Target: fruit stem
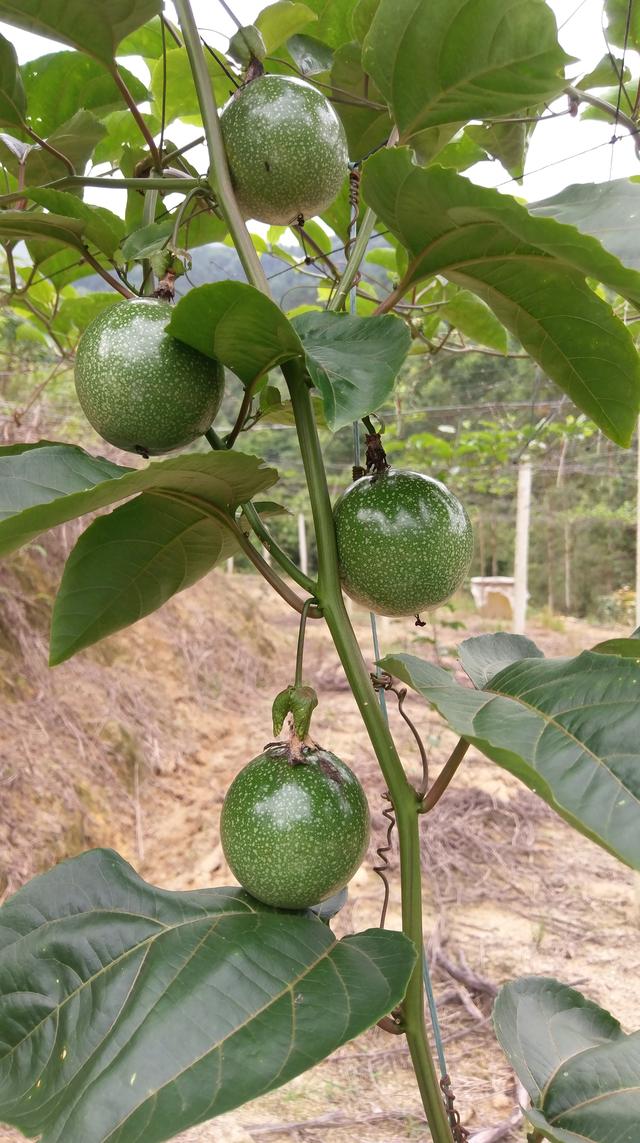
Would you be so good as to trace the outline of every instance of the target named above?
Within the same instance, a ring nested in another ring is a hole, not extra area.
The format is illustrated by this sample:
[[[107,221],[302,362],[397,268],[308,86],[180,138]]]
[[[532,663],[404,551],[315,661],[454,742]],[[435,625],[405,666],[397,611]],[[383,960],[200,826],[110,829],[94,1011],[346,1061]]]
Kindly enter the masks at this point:
[[[377,217],[371,208],[367,208],[350,253],[344,270],[336,289],[326,308],[332,310],[339,310],[344,303],[366,252],[368,244],[376,224]]]
[[[298,567],[280,547],[262,521],[254,505],[250,502],[246,502],[241,506],[249,524],[257,537],[287,575],[311,595],[315,595],[317,588],[316,582],[304,573]]]
[[[416,1077],[434,1143],[450,1143],[452,1138],[426,1033],[422,967],[422,895],[418,797],[406,777],[394,743],[376,697],[365,662],[345,608],[340,587],[334,524],[323,461],[307,383],[300,363],[290,362],[281,366],[290,392],[311,501],[318,552],[318,599],[387,785],[396,813],[399,843],[403,931],[412,941],[419,955],[402,1006],[404,1025]]]
[[[437,804],[448,786],[465,756],[470,744],[467,740],[461,738],[452,752],[440,773],[423,799],[420,808],[421,813],[427,813]]]
[[[142,217],[142,227],[147,226],[155,221],[157,205],[159,195],[157,189],[151,189],[145,192],[144,197]],[[141,291],[142,295],[149,296],[153,294],[155,287],[155,281],[151,261],[147,258],[142,259],[142,282]]]
[[[283,571],[310,595],[315,596],[317,585],[312,579],[303,573],[278,544],[272,535],[263,523],[255,507],[251,502],[247,501],[241,505],[241,509],[254,533],[278,564]],[[227,447],[212,427],[204,435],[214,451],[224,451]]]
[[[305,603],[302,610],[299,627],[297,647],[294,683],[294,687],[298,688],[303,685],[302,674],[306,625],[309,609],[314,600],[310,597]]]
[[[231,234],[239,257],[249,281],[269,297],[269,286],[249,233],[236,201],[229,172],[213,89],[208,72],[203,48],[189,0],[175,0],[175,6],[189,59],[202,117],[211,166],[209,174],[213,190]]]

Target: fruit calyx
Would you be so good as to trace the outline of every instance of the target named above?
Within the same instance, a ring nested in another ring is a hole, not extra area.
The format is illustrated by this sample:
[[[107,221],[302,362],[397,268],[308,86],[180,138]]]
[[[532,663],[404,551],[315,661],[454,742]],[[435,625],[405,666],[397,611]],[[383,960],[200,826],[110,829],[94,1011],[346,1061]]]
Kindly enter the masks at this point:
[[[272,709],[273,731],[275,735],[280,735],[286,718],[290,714],[291,734],[303,741],[307,739],[313,712],[318,704],[318,698],[314,688],[306,685],[294,685],[286,688],[277,695],[273,703]]]
[[[264,754],[278,761],[285,761],[292,767],[303,765],[316,764],[320,770],[338,786],[343,785],[344,780],[338,769],[331,761],[331,754],[308,738],[303,742],[293,734],[287,741],[279,741],[267,744],[264,749]]]

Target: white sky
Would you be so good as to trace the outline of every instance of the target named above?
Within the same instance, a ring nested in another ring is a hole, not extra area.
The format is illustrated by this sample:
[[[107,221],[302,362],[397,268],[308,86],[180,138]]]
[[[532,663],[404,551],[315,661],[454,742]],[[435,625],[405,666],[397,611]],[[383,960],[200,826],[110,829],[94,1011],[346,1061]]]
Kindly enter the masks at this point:
[[[608,123],[576,119],[566,116],[540,124],[535,131],[528,153],[525,179],[521,187],[510,179],[499,163],[479,163],[466,175],[482,185],[496,186],[532,201],[553,195],[571,183],[598,182],[640,173],[640,165],[631,140],[622,128],[618,129],[619,141],[613,146],[608,145],[613,135],[613,125]],[[562,47],[581,62],[575,65],[576,76],[593,67],[605,53],[606,47],[602,30],[602,0],[547,0],[557,17]],[[222,44],[235,28],[216,0],[192,0],[194,13],[199,26],[213,43]],[[0,30],[15,46],[21,62],[53,50],[53,42],[0,23]],[[264,0],[232,0],[232,8],[243,23],[250,23],[260,9],[265,6]],[[87,191],[86,199],[101,202],[117,211],[121,206],[115,193],[90,195]],[[171,138],[180,145],[198,134],[193,128],[172,128]],[[195,150],[188,157],[200,169],[206,169],[206,157]],[[141,60],[137,66],[128,59],[126,64],[146,81],[149,75]],[[628,59],[633,75],[638,73],[638,57],[632,52]],[[563,98],[554,105],[554,110],[565,110],[567,101]],[[167,15],[175,17],[172,5],[167,3]]]

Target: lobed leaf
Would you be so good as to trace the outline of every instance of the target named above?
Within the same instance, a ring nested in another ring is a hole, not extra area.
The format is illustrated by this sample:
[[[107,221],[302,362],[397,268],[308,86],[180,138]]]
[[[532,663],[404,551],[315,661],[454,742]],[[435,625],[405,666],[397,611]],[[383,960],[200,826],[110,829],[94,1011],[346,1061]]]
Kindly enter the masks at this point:
[[[415,959],[415,950],[402,933],[373,929],[338,942],[328,926],[312,914],[277,913],[234,888],[171,892],[148,885],[117,854],[99,849],[64,863],[26,885],[0,911],[0,986],[3,1034],[0,1040],[0,1118],[47,1143],[161,1142],[192,1125],[207,1120],[285,1083],[379,1020],[402,999]]]
[[[447,672],[412,655],[387,656],[380,665],[424,696],[459,734],[535,792],[575,828],[632,867],[640,870],[640,757],[637,728],[640,676],[636,659],[586,651],[574,659],[527,658],[516,661],[492,675],[488,690],[471,690],[455,682]]]

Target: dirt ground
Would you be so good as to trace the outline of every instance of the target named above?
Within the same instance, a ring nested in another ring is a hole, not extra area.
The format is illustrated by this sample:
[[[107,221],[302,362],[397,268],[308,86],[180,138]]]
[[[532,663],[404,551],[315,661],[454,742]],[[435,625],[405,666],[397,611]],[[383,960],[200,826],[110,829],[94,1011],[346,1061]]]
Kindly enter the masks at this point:
[[[148,880],[173,890],[231,883],[218,840],[219,809],[231,777],[271,738],[270,705],[274,694],[292,679],[297,617],[278,601],[267,608],[267,588],[257,578],[216,574],[132,629],[51,673],[44,666],[44,640],[24,630],[20,651],[30,668],[12,675],[0,655],[0,684],[9,696],[1,711],[0,898],[59,857],[99,844],[113,844]],[[424,825],[425,925],[448,1065],[462,1122],[471,1134],[506,1122],[516,1107],[515,1080],[493,1037],[489,1016],[495,988],[505,980],[530,972],[555,976],[611,1009],[628,1030],[640,1026],[638,903],[632,874],[592,843],[580,837],[506,773],[471,750],[445,798]],[[404,1042],[376,1028],[278,1091],[180,1137],[184,1143],[288,1143],[309,1140],[338,1143],[428,1140]],[[375,829],[369,858],[352,882],[349,902],[334,925],[339,934],[379,924],[383,887],[372,867],[384,833],[383,784],[337,658],[322,624],[310,625],[304,675],[320,692],[320,705],[314,719],[313,736],[348,762],[362,778],[370,801]],[[545,627],[532,624],[527,632],[548,655],[572,654],[614,633],[572,619]],[[406,704],[428,747],[433,776],[456,741],[421,700],[411,695]],[[420,642],[411,621],[383,620],[379,628],[383,651],[408,650],[434,657],[433,643]],[[466,630],[439,630],[442,665],[453,665],[452,643],[497,625],[464,611],[455,616]],[[418,776],[416,749],[405,725],[391,707],[391,722],[407,766]],[[389,927],[399,927],[397,868],[391,855]],[[365,652],[372,658],[368,616],[356,610],[353,617]],[[0,1143],[11,1143],[22,1136],[0,1127]],[[525,1140],[521,1124],[501,1138]],[[218,596],[218,620],[210,616],[213,596]],[[53,784],[62,791],[52,805]]]

